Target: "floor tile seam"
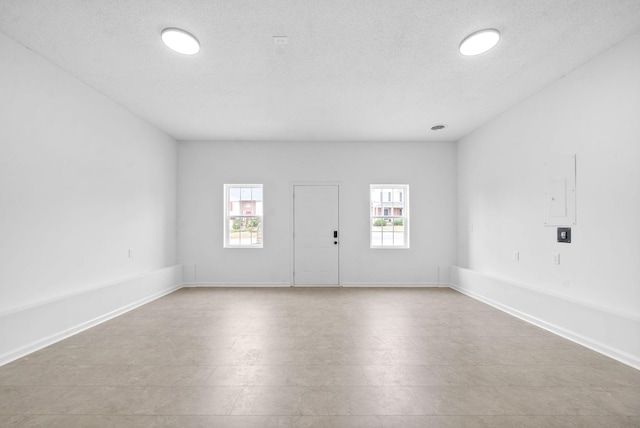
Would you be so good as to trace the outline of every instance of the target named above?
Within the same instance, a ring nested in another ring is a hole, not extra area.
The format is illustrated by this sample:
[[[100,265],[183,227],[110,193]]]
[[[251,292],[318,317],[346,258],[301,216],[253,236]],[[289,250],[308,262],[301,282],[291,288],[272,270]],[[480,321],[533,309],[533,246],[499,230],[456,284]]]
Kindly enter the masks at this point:
[[[378,416],[382,418],[387,417],[396,417],[398,416],[424,418],[464,418],[468,417],[487,418],[536,418],[540,417],[549,418],[586,418],[593,417],[617,419],[630,419],[639,416],[635,415],[631,415],[604,413],[585,414],[575,413],[503,413],[499,414],[483,413],[427,413],[419,415],[389,415],[383,414]]]
[[[454,367],[476,368],[481,367],[517,367],[540,368],[555,367],[560,368],[577,367],[571,364],[466,364],[462,365],[456,364],[419,364],[409,363],[405,364],[401,363],[381,364],[361,362],[335,363],[330,364],[322,363],[268,363],[260,362],[229,364],[230,363],[198,364],[189,363],[185,364],[181,363],[151,364],[146,363],[128,364],[113,363],[105,364],[94,364],[88,363],[84,364],[58,363],[51,364],[43,363],[34,363],[22,362],[16,366],[23,367],[97,367],[95,368],[107,367],[198,367],[202,368],[223,366],[238,367],[271,367],[292,366],[299,367],[303,366],[316,367],[343,367],[356,366],[369,367],[374,366],[397,367],[420,367],[431,368]],[[596,367],[605,369],[611,365],[598,366],[594,365],[579,366],[579,367],[592,368]]]
[[[208,381],[213,377],[220,367],[224,367],[221,365],[216,365],[211,367],[213,367],[213,368],[211,372],[207,378],[206,381]],[[195,366],[198,367],[200,366]]]
[[[369,364],[365,363],[355,364],[328,364],[322,363],[316,364],[302,363],[276,364],[252,363],[250,364],[191,364],[187,365],[181,364],[169,364],[158,366],[143,364],[135,364],[127,365],[127,367],[134,368],[157,367],[173,368],[184,367],[196,367],[202,369],[214,368],[219,366],[226,367],[313,367],[317,368],[326,367],[352,367],[356,366],[369,367],[424,367],[424,369],[429,369],[440,370],[446,367],[454,369],[462,367],[471,368],[496,367],[542,368],[549,367],[556,367],[560,368],[573,366],[560,366],[552,365],[548,366],[538,365],[477,365],[469,366],[447,365],[430,365],[418,366],[411,364]],[[92,366],[98,370],[102,369],[124,367],[120,364],[105,364],[97,366]],[[58,365],[49,365],[45,364],[37,365],[24,364],[23,367],[55,367]],[[67,364],[59,367],[67,367],[72,368],[76,366]]]
[[[493,388],[498,388],[502,389],[511,388],[523,388],[527,389],[538,388],[564,387],[565,386],[553,385],[511,385],[489,384],[431,384],[409,383],[372,383],[367,386],[382,387],[389,387],[393,386],[398,387],[427,388],[464,388],[468,389],[475,388],[482,388],[486,389]],[[591,386],[567,386],[564,388],[587,388]],[[613,385],[611,386],[605,386],[602,388],[616,388],[619,386]]]
[[[441,390],[444,389],[463,389],[467,390],[476,389],[512,390],[541,391],[546,391],[553,390],[549,392],[564,390],[587,390],[605,392],[613,390],[636,390],[640,393],[640,386],[599,386],[553,385],[549,386],[531,385],[509,385],[505,386],[495,385],[484,386],[470,385],[451,385],[446,386],[412,386],[412,388],[435,389]]]
[[[222,414],[203,414],[199,413],[191,414],[162,414],[158,413],[148,414],[131,414],[95,413],[32,413],[28,414],[20,413],[7,413],[5,414],[0,414],[0,417],[23,417],[48,416],[84,417],[85,416],[106,416],[111,417],[116,416],[142,418],[152,417],[156,418],[164,416],[171,416],[179,418],[199,417],[214,418],[255,418],[259,417],[278,418],[318,417],[330,418],[335,416],[346,417],[364,417],[371,416],[376,418],[381,424],[380,417],[414,416],[423,417],[429,417],[429,415],[376,415],[378,414],[354,415],[350,414],[346,415],[338,414],[308,415],[301,414],[297,415],[285,414],[278,415],[270,414],[244,415]]]
[[[603,418],[626,419],[633,418],[637,416],[615,415],[610,414],[604,415],[594,415],[572,414],[544,414],[526,415],[520,414],[516,415],[506,414],[427,414],[425,415],[406,415],[407,417],[426,418],[456,417],[461,418],[470,417],[468,416],[477,417],[502,418],[514,418],[549,417],[559,418],[574,417],[582,417],[586,418],[596,416]],[[380,418],[384,418],[388,415],[379,415]],[[390,417],[397,417],[395,416],[387,416]]]
[[[181,417],[236,417],[240,418],[244,417],[263,416],[271,416],[276,417],[287,416],[289,415],[243,415],[221,414],[185,413],[108,413],[1,413],[0,417],[5,416],[20,416],[24,417],[43,416],[64,416],[68,417],[83,416],[106,416],[111,417],[115,416],[132,417],[137,417],[142,418],[151,416],[156,417],[168,416]]]
[[[575,365],[567,363],[568,364],[523,364],[510,363],[506,364],[466,364],[462,365],[454,364],[428,364],[423,366],[428,367],[532,367],[530,368],[539,367],[556,367],[561,368],[572,367],[576,367]],[[578,366],[581,367],[590,367],[588,368],[597,367],[606,368],[612,365],[607,364],[608,365],[590,365]]]
[[[243,415],[234,414],[224,415],[187,415],[190,416],[220,416],[243,417],[268,417],[287,418],[310,417],[324,417],[328,418],[333,417],[387,417],[404,417],[419,416],[417,417],[432,416],[428,414],[411,414],[401,413],[395,414],[363,413],[304,413],[301,411],[300,413],[290,414],[254,413]],[[174,416],[184,416],[181,414],[179,415],[171,415]],[[166,415],[157,415],[161,417]],[[483,417],[488,415],[479,415]],[[438,415],[431,415],[433,416],[440,416]]]
[[[132,416],[137,417],[160,416],[168,416],[164,414],[160,414],[152,413],[154,414],[126,413],[119,413],[115,414],[111,413],[0,413],[0,416],[20,416],[24,417],[45,416],[65,416],[69,417],[80,416]],[[208,415],[211,416],[217,416],[215,415]],[[178,416],[183,416],[181,415],[175,415]],[[187,416],[192,416],[190,415],[184,415]]]
[[[64,349],[68,350],[72,349],[77,350],[81,349],[84,350],[119,351],[166,351],[170,349],[177,349],[187,351],[218,351],[239,350],[243,348],[232,349],[231,347],[199,347],[165,346],[124,347],[124,346],[115,347],[107,346],[96,346],[88,345],[86,346],[75,346],[61,347],[57,349]]]
[[[320,387],[351,388],[370,387],[380,388],[385,387],[439,388],[466,388],[533,389],[562,389],[572,389],[629,390],[640,389],[640,386],[611,384],[605,385],[583,385],[575,384],[571,385],[543,384],[501,384],[479,383],[446,383],[392,382],[388,383],[371,381],[367,379],[366,383],[331,384],[323,383],[225,383],[208,382],[189,384],[156,384],[152,383],[142,384],[107,383],[21,383],[1,384],[0,388],[25,388],[30,387],[34,388],[91,387],[120,388],[230,388],[263,387],[267,388],[282,387],[309,387],[313,388]]]
[[[562,368],[573,367],[577,366],[568,363],[564,364],[521,364],[509,363],[511,364],[495,364],[497,365],[489,364],[483,364],[469,365],[475,367],[490,367],[494,366],[511,367],[554,367]],[[591,365],[579,366],[582,367],[600,367],[605,368],[611,366],[608,364],[606,365]]]
[[[165,364],[161,367],[186,367],[184,366],[193,367],[215,367],[221,364],[184,364],[176,363],[174,364]],[[43,366],[51,367],[56,366],[62,366],[77,367],[77,364],[37,364],[21,363],[20,366],[28,367]],[[121,367],[125,365],[116,363],[114,364],[101,364],[97,365],[91,364],[82,364],[82,366],[103,367]],[[132,367],[145,367],[156,366],[158,365],[141,363],[139,364],[128,364],[125,366]],[[247,366],[242,364],[237,364],[237,366]]]
[[[377,386],[363,385],[353,386],[331,385],[288,385],[266,386],[260,385],[252,386],[248,385],[244,385],[239,388],[248,389],[257,389],[276,388],[299,389],[368,389],[408,389],[411,387],[397,386]],[[175,387],[178,388],[191,388],[189,387]],[[235,387],[227,387],[230,388],[237,388]]]
[[[234,415],[230,413],[5,413],[0,413],[0,417],[5,416],[19,416],[23,417],[46,416],[58,416],[73,417],[82,416],[131,417],[137,417],[141,418],[146,417],[157,417],[155,418],[171,416],[172,417],[267,417],[305,416],[303,415],[275,415],[271,414],[259,415],[252,414],[244,415]]]
[[[58,367],[96,368],[107,367],[178,367],[211,367],[224,366],[227,364],[118,364],[120,363],[112,364],[98,364],[82,363],[78,364],[64,363],[65,364],[57,363],[52,364],[42,363],[36,363],[30,364],[25,362],[16,365],[13,367],[30,367],[35,366]],[[0,372],[4,369],[0,366]]]
[[[210,337],[209,335],[199,336],[200,335],[177,334],[128,334],[130,333],[122,334],[124,333],[117,334],[105,332],[97,334],[98,338],[105,338],[103,337],[112,338],[116,337],[139,338],[154,338],[158,337],[165,338],[172,337],[181,338],[204,337]],[[230,335],[216,335],[212,337],[237,338],[245,336],[254,337],[254,335],[241,335],[234,334]],[[74,337],[72,335],[69,339]],[[84,333],[78,333],[81,335]],[[89,338],[85,339],[89,341]],[[58,342],[57,345],[62,342]]]
[[[409,387],[410,390],[416,402],[418,403],[419,407],[422,411],[422,415],[428,415],[426,408],[417,392],[415,391],[414,387]]]
[[[245,383],[247,384],[228,385],[230,384],[221,385],[217,385],[213,384],[209,385],[204,385],[204,387],[214,387],[223,386],[227,387],[250,388],[325,388],[329,387],[342,388],[358,388],[367,387],[371,385],[361,385],[357,384],[349,385],[338,385],[316,384],[253,384]]]
[[[292,347],[276,347],[254,348],[249,348],[238,347],[234,348],[226,348],[222,350],[231,350],[238,351],[242,350],[275,351],[275,350],[282,351],[387,351],[394,350],[417,351],[425,350],[425,348],[408,348],[404,347],[396,348],[375,348],[347,347],[324,348],[302,347],[290,348]],[[217,349],[205,348],[211,350],[215,350]],[[196,349],[204,349],[202,348],[193,348]]]
[[[143,386],[190,387],[194,386],[209,387],[221,386],[234,387],[334,387],[338,388],[374,387],[404,387],[427,388],[520,388],[524,389],[543,388],[579,388],[583,389],[587,388],[596,389],[640,389],[640,385],[565,385],[549,384],[545,385],[517,384],[489,384],[457,383],[453,384],[449,383],[401,383],[397,382],[387,383],[376,383],[367,379],[367,384],[357,384],[359,383],[337,385],[324,383],[283,383],[256,383],[222,384],[210,383],[198,385],[129,385],[85,384],[78,385],[58,384],[45,384],[41,385],[27,384],[3,385],[4,386]]]
[[[552,418],[565,418],[588,417],[601,417],[627,419],[634,417],[634,415],[629,415],[605,413],[594,413],[590,414],[574,413],[525,413],[512,412],[496,414],[488,413],[427,413],[416,415],[386,415],[388,414],[377,415],[380,417],[394,417],[398,416],[439,418],[443,417],[450,418],[452,417],[463,418],[467,417],[512,418],[516,417],[521,418],[535,418],[539,417]]]
[[[134,388],[177,389],[214,388],[274,388],[278,387],[305,388],[322,388],[326,387],[347,388],[376,387],[406,387],[412,385],[383,384],[344,384],[340,385],[318,384],[264,383],[240,383],[236,384],[222,383],[188,384],[173,385],[167,384],[106,384],[102,383],[100,384],[89,383],[85,384],[10,384],[0,385],[0,388],[19,388],[23,389],[30,388],[95,388],[99,387],[106,388]],[[418,387],[427,386],[434,386],[432,385],[413,385]]]
[[[231,416],[233,415],[233,412],[240,398],[244,392],[245,388],[243,386],[238,393],[235,399],[233,404],[230,409],[228,415]]]
[[[357,367],[362,377],[365,381],[368,387],[369,384],[370,385],[369,379],[367,376],[363,365],[356,365],[352,367]],[[345,366],[348,367],[350,366]]]
[[[49,389],[65,387],[66,388],[91,389],[101,388],[108,389],[154,389],[159,390],[161,389],[166,390],[189,389],[210,389],[214,388],[219,389],[242,389],[247,387],[245,386],[219,386],[199,385],[195,386],[173,385],[155,386],[157,385],[106,385],[102,384],[98,385],[84,385],[10,385],[7,387],[25,389],[34,388],[44,388]]]

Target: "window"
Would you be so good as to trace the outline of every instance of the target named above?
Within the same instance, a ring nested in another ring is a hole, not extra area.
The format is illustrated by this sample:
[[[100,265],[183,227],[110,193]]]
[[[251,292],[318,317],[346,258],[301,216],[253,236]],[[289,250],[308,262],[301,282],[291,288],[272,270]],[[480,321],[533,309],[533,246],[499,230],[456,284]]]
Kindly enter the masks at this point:
[[[224,224],[225,248],[263,248],[263,186],[260,184],[224,184],[225,206]]]
[[[370,248],[409,248],[409,185],[370,185]]]

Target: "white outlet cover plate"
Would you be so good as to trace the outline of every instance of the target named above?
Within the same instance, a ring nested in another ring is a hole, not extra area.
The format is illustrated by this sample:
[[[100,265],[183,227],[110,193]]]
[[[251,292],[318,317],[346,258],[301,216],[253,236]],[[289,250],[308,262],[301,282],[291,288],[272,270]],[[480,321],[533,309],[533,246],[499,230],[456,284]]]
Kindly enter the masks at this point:
[[[286,36],[273,36],[273,38],[274,44],[279,45],[287,45],[288,43],[288,37]]]

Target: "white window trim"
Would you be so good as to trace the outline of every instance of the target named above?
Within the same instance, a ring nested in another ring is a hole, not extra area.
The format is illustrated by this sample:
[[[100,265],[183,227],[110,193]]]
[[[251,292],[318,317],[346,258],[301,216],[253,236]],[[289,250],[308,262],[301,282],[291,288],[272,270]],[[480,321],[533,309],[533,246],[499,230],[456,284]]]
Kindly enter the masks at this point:
[[[224,184],[224,195],[223,218],[223,234],[224,238],[223,245],[224,248],[246,249],[252,249],[263,248],[264,232],[264,186],[261,184]],[[250,217],[260,217],[260,223],[262,227],[263,240],[258,244],[253,244],[235,245],[229,243],[229,226],[230,216],[229,209],[230,203],[229,192],[231,188],[261,188],[263,191],[262,199],[263,209],[263,215],[253,215]]]
[[[369,229],[370,249],[410,249],[410,203],[409,184],[371,184],[369,191],[369,212],[370,216],[369,225]],[[374,246],[372,240],[372,231],[373,219],[378,217],[393,218],[402,218],[404,226],[404,245],[400,246],[388,246],[378,245]],[[371,208],[371,192],[376,189],[382,189],[380,188],[389,189],[400,189],[404,190],[404,195],[401,202],[404,202],[403,215],[399,216],[373,216]]]

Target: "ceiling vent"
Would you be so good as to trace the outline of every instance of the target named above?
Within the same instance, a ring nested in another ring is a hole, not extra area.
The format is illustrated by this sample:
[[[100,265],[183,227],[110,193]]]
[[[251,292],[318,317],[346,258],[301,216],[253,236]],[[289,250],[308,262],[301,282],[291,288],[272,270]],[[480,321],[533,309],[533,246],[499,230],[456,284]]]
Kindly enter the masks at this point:
[[[162,31],[161,36],[162,40],[167,47],[176,52],[186,55],[196,55],[200,50],[200,45],[198,40],[191,34],[181,29],[175,28],[167,28]]]

